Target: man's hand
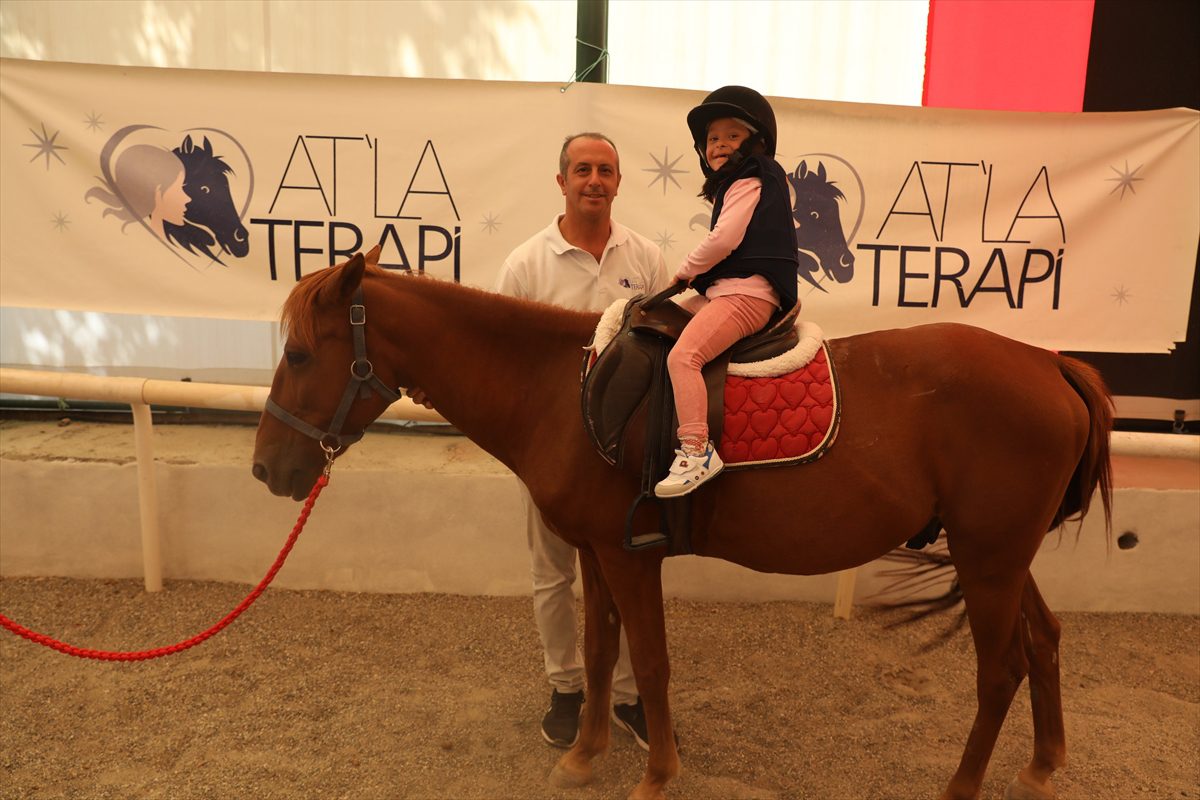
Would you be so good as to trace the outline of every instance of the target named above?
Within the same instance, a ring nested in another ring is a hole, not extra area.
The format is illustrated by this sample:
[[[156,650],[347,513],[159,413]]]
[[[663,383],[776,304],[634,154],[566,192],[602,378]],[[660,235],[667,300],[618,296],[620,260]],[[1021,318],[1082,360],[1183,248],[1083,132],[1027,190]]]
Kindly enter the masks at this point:
[[[423,390],[419,388],[407,388],[404,393],[412,399],[415,404],[420,405],[428,409],[433,410],[434,406],[429,400]]]

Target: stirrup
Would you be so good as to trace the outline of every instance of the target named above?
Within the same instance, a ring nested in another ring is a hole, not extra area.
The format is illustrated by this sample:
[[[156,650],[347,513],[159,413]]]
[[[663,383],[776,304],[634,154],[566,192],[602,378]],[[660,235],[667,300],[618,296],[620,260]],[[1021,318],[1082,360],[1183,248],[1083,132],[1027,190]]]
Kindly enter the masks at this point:
[[[627,512],[623,545],[625,550],[633,552],[660,546],[666,546],[669,542],[667,536],[660,532],[654,532],[632,536],[632,524],[635,512],[642,502],[656,499],[652,492],[639,494]]]

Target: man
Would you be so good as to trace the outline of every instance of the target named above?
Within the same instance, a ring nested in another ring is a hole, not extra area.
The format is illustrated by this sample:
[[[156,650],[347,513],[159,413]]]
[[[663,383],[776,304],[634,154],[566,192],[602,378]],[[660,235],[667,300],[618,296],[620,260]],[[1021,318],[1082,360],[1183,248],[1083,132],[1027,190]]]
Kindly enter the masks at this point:
[[[662,253],[656,245],[611,219],[611,209],[621,181],[618,152],[610,139],[600,133],[582,133],[567,137],[560,153],[557,182],[566,202],[564,212],[510,254],[502,266],[495,288],[501,294],[582,310],[601,311],[618,299],[654,293],[666,287],[669,278]],[[543,738],[552,745],[569,748],[577,739],[585,673],[577,642],[575,600],[572,588],[576,578],[576,550],[547,529],[525,486],[521,484],[531,558],[535,618],[543,646],[545,666],[552,689],[550,707],[542,722]],[[614,672],[612,717],[620,728],[632,734],[642,748],[648,750],[645,720],[629,660],[625,635],[622,629],[620,656]]]

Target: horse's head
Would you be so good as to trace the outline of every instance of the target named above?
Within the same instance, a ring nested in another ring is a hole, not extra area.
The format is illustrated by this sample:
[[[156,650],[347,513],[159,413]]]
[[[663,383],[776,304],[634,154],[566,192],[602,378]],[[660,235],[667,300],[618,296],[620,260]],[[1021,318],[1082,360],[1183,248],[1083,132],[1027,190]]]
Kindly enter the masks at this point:
[[[823,163],[819,163],[816,173],[809,171],[806,162],[802,161],[794,174],[787,175],[795,196],[793,216],[796,227],[796,242],[801,258],[800,276],[816,287],[820,284],[811,276],[819,269],[839,283],[847,283],[853,276],[854,257],[847,245],[840,218],[839,200],[845,200],[842,191],[829,180]]]
[[[171,236],[190,250],[194,247],[215,260],[221,260],[207,249],[215,244],[224,252],[239,258],[244,257],[249,251],[248,233],[242,223],[230,192],[228,176],[233,169],[214,153],[210,140],[205,136],[202,146],[197,147],[189,134],[173,151],[184,164],[186,175],[184,189],[190,199],[183,226],[172,226],[168,231]]]
[[[342,264],[308,275],[295,286],[283,308],[282,324],[286,339],[284,349],[257,432],[252,471],[275,494],[304,500],[328,460],[344,451],[398,396],[390,377],[376,375],[370,358],[386,352],[378,321],[373,328],[367,324],[367,305],[363,293],[364,276],[372,276],[377,271],[378,247],[365,256],[361,252]]]

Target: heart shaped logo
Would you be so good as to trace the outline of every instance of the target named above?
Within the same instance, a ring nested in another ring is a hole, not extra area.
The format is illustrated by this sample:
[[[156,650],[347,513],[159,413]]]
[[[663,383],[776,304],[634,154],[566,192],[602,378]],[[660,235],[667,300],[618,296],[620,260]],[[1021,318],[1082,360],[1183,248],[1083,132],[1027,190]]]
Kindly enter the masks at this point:
[[[183,261],[196,268],[225,263],[221,257],[244,258],[249,252],[249,237],[243,222],[253,194],[254,175],[248,153],[232,135],[214,128],[191,128],[175,133],[153,125],[128,125],[115,133],[103,146],[99,157],[100,184],[86,192],[85,201],[97,200],[105,206],[103,217],[114,216],[123,223],[122,231],[135,224]]]

